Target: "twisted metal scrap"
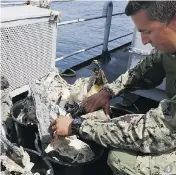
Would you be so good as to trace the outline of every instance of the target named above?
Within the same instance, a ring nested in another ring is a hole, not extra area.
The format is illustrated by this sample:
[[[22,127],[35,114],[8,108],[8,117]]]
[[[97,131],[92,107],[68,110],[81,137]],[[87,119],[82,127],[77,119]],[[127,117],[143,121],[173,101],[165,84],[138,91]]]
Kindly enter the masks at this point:
[[[11,173],[13,172],[17,174],[23,174],[32,175],[31,170],[34,164],[31,161],[30,163],[30,158],[27,152],[22,149],[24,148],[21,147],[19,148],[10,142],[4,135],[0,134],[1,146],[1,151],[0,160],[6,173]]]
[[[81,103],[83,99],[84,98],[88,97],[100,91],[103,87],[106,82],[107,84],[107,80],[106,77],[104,73],[101,69],[97,60],[94,60],[91,64],[92,69],[93,73],[89,80],[88,79],[88,84],[86,86],[87,92],[85,92],[84,97],[83,95],[81,101],[75,98],[77,94],[74,93],[76,92],[81,93],[79,89],[81,89],[80,85],[79,84],[79,88],[73,88],[73,91],[71,92],[72,96],[70,97],[74,96],[74,100],[70,101],[72,100],[67,101],[67,102],[64,107],[67,113],[70,113],[73,118],[81,117],[81,116],[85,114],[85,112],[83,108]],[[74,87],[77,85],[73,85]],[[80,83],[81,85],[81,82]]]
[[[36,111],[36,115],[39,122],[39,129],[41,141],[44,149],[46,148],[46,152],[50,153],[55,150],[55,153],[68,158],[79,163],[85,162],[89,161],[93,159],[95,155],[87,144],[81,141],[75,136],[67,137],[63,138],[59,137],[57,139],[51,140],[48,129],[52,120],[56,119],[59,115],[63,115],[67,117],[74,117],[72,118],[80,117],[85,114],[81,104],[84,98],[86,98],[88,94],[88,91],[94,92],[98,92],[103,86],[106,81],[107,81],[103,72],[100,68],[97,61],[94,61],[93,64],[95,68],[94,71],[93,76],[88,78],[81,78],[77,80],[73,85],[70,85],[63,80],[60,76],[58,72],[52,72],[42,79],[36,82],[31,85],[31,90],[35,101]]]
[[[103,88],[104,84],[106,84],[108,82],[105,75],[103,70],[101,69],[97,60],[94,60],[91,65],[92,65],[93,74],[91,78],[90,79],[89,84],[87,88],[88,93],[87,95],[88,97],[98,92]]]
[[[18,115],[17,120],[25,124],[37,124],[38,122],[36,116],[35,106],[33,100],[34,99],[30,96],[31,97],[28,97],[20,104],[24,107],[21,110],[20,114]]]
[[[85,112],[80,102],[79,104],[75,102],[72,103],[74,104],[69,104],[69,102],[68,102],[66,103],[64,109],[65,107],[66,112],[71,114],[72,118],[76,118],[80,117],[85,114]]]

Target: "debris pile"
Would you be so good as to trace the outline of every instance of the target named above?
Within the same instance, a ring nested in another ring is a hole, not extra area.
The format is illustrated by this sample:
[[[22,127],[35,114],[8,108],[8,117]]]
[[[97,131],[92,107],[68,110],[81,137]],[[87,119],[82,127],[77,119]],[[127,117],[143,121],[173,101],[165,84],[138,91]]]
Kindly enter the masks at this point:
[[[82,141],[77,138],[77,136],[61,137],[55,138],[52,140],[48,131],[51,122],[60,116],[70,117],[74,118],[81,117],[85,117],[84,115],[85,113],[81,104],[83,99],[101,90],[103,86],[107,81],[103,71],[100,68],[97,62],[95,60],[94,65],[94,71],[93,76],[86,78],[81,78],[77,80],[73,85],[68,84],[59,74],[58,72],[51,72],[47,75],[41,79],[31,83],[30,88],[32,97],[28,97],[22,102],[23,107],[17,118],[19,122],[27,124],[36,124],[38,127],[40,139],[43,148],[48,155],[56,159],[60,159],[65,160],[70,163],[72,162],[83,163],[92,160],[95,156],[89,145]],[[90,117],[102,116],[103,118],[106,117],[103,111],[101,110],[95,112],[90,115]],[[0,157],[3,161],[4,166],[6,166],[10,160],[4,157]],[[22,165],[23,174],[26,170]],[[18,166],[13,166],[19,169],[19,165],[17,162]],[[101,113],[98,116],[97,113]],[[22,171],[18,169],[17,171]],[[23,154],[26,152],[22,152]]]
[[[25,151],[21,146],[19,147],[15,145],[17,144],[12,144],[7,138],[11,139],[10,134],[9,132],[13,132],[13,124],[12,120],[10,116],[10,112],[12,105],[12,100],[10,96],[10,92],[9,85],[8,81],[3,77],[1,77],[1,124],[0,143],[1,151],[0,158],[1,168],[1,172],[0,174],[5,175],[40,175],[41,171],[40,174],[37,168],[38,166],[38,162],[31,162],[34,160],[31,161],[31,158],[27,151]],[[28,109],[27,110],[23,118],[25,118],[24,119],[29,117],[29,120],[27,119],[27,122],[35,122],[33,120],[34,118],[36,122],[36,117],[34,108],[35,108],[33,103],[32,98],[28,97],[25,101],[24,107]],[[48,170],[46,168],[46,175],[50,175],[51,170],[49,166],[48,168],[47,166]],[[26,122],[26,121],[22,120],[22,122]],[[44,159],[41,159],[41,163],[42,161]],[[38,155],[36,154],[36,156],[40,156]]]
[[[7,174],[11,174],[18,175],[22,174],[23,175],[30,175],[34,174],[31,172],[31,170],[34,165],[34,163],[30,162],[30,157],[26,151],[21,147],[18,147],[13,144],[9,141],[1,134],[1,153],[0,157],[1,165],[1,169],[2,173]]]
[[[43,147],[48,154],[54,151],[53,155],[57,155],[61,156],[66,157],[71,161],[69,162],[74,162],[81,163],[89,161],[93,159],[95,155],[91,149],[89,145],[80,140],[76,136],[64,137],[58,137],[57,139],[51,140],[48,130],[51,122],[61,115],[67,117],[73,117],[71,118],[81,117],[84,113],[81,103],[85,97],[99,91],[107,81],[103,72],[98,65],[97,62],[94,62],[94,73],[92,77],[78,79],[73,85],[68,84],[57,72],[51,72],[45,77],[36,82],[31,84],[31,90],[33,98],[35,102],[36,112],[36,116],[39,123],[38,125],[40,138],[42,143]]]
[[[80,140],[76,136],[64,137],[59,137],[51,140],[48,130],[51,122],[61,115],[67,117],[79,117],[76,115],[82,113],[78,105],[83,99],[85,93],[84,92],[88,83],[89,78],[79,80],[72,86],[68,84],[60,77],[58,73],[52,72],[47,76],[43,79],[40,80],[40,83],[34,84],[31,87],[36,107],[36,115],[39,122],[38,126],[39,130],[40,137],[42,145],[46,152],[50,154],[53,153],[54,157],[58,157],[63,158],[67,157],[69,162],[74,162],[81,163],[89,161],[93,159],[95,155],[91,149],[89,145]]]

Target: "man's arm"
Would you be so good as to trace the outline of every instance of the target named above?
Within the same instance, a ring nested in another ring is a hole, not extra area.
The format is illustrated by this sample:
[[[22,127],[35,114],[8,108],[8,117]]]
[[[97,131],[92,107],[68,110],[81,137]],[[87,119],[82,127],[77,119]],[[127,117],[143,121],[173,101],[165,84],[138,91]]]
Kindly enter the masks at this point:
[[[100,91],[100,92],[93,95],[84,100],[83,104],[84,110],[88,113],[92,112],[99,108],[103,108],[106,115],[108,115],[109,114],[110,98],[114,96],[119,95],[124,92],[135,91],[133,90],[142,89],[148,89],[153,88],[159,85],[163,80],[165,76],[165,71],[163,67],[163,56],[161,53],[157,52],[146,57],[136,65],[133,69],[129,69],[126,73],[123,74],[113,82],[111,84],[107,84],[105,85],[103,90]]]
[[[114,81],[110,84],[106,84],[104,88],[108,88],[112,94],[113,95],[118,95],[123,92],[126,91],[133,91],[139,89],[150,89],[155,87],[161,84],[161,83],[165,77],[165,71],[163,67],[163,56],[160,52],[156,52],[146,57],[142,60],[133,68],[128,70]]]
[[[158,108],[149,110],[146,114],[128,114],[124,116],[118,117],[120,118],[115,118],[109,121],[88,119],[84,120],[81,126],[79,131],[80,135],[85,138],[93,140],[98,143],[106,147],[111,147],[128,149],[142,152],[147,153],[156,153],[169,150],[176,147],[176,95],[170,100],[162,100],[159,105]]]

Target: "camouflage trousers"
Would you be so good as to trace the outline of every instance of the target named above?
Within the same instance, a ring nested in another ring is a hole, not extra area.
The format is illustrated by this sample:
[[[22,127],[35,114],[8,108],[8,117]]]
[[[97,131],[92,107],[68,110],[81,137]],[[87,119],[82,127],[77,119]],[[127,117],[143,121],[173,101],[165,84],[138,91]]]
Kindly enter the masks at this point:
[[[160,155],[140,155],[136,152],[131,151],[127,150],[114,149],[109,152],[108,160],[108,164],[113,172],[114,175],[176,175],[176,150]]]

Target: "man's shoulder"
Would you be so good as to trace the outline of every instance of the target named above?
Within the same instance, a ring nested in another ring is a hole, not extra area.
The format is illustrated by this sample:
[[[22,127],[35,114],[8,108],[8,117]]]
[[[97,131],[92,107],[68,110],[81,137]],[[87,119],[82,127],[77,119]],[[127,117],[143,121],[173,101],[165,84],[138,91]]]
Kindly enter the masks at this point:
[[[164,60],[168,60],[168,58],[172,58],[173,56],[174,55],[170,53],[166,53],[159,50],[154,49],[150,52],[149,57],[152,57],[154,61],[155,60],[160,62],[161,60],[163,63]]]
[[[150,55],[154,55],[152,56],[158,57],[163,56],[164,52],[163,54],[160,50],[154,49],[150,52]]]
[[[154,49],[153,49],[148,56],[144,57],[144,60],[149,60],[146,62],[150,61],[148,62],[157,63],[162,62],[163,58],[163,53],[161,51]]]
[[[163,52],[159,50],[153,49],[150,53],[150,55],[153,55],[157,57],[162,57],[160,56],[164,57],[162,56],[168,57],[172,57],[174,54]]]

